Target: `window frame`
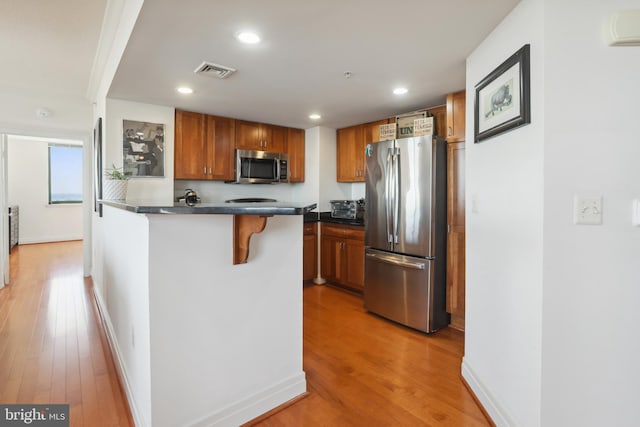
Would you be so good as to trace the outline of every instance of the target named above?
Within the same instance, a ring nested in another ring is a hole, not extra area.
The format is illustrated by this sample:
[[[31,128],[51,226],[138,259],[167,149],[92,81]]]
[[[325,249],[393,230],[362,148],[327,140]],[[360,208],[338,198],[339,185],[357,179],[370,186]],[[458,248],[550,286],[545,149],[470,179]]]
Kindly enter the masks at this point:
[[[52,190],[51,157],[51,151],[52,147],[59,148],[70,148],[79,149],[81,152],[81,184],[82,182],[82,169],[84,165],[82,164],[82,160],[84,156],[84,149],[83,145],[67,144],[54,143],[50,142],[47,147],[48,159],[48,201],[48,205],[52,206],[69,205],[78,205],[84,203],[84,191],[82,191],[80,200],[70,200],[58,201],[52,200]],[[85,190],[82,187],[81,185],[81,190]]]

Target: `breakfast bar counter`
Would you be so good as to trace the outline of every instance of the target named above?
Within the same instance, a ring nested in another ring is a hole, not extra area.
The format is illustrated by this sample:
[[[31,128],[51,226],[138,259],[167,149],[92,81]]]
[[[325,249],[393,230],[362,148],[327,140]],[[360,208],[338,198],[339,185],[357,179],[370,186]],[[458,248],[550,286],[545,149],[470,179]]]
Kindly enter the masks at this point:
[[[232,426],[240,425],[306,393],[306,380],[302,365],[302,282],[303,214],[316,206],[288,204],[284,202],[239,204],[224,203],[196,205],[103,201],[103,217],[94,217],[108,233],[97,235],[103,264],[94,278],[96,297],[122,371],[123,381],[137,426],[209,425]],[[236,249],[245,238],[241,230],[252,234],[250,255],[245,263],[236,263]],[[264,230],[251,232],[255,220]]]
[[[226,202],[212,203],[199,203],[192,205],[188,205],[183,202],[178,202],[171,204],[151,201],[139,200],[129,200],[125,201],[113,200],[104,200],[100,202],[104,205],[114,207],[136,213],[149,214],[216,214],[239,215],[303,215],[315,209],[317,204],[308,204],[308,205],[285,202],[260,202],[230,203]]]

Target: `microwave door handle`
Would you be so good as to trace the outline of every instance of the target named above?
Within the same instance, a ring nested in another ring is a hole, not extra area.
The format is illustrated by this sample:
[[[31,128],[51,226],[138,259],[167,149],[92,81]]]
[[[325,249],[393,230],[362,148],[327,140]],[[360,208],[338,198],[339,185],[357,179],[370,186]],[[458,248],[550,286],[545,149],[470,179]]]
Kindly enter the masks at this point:
[[[280,178],[280,171],[281,167],[279,159],[276,158],[274,162],[275,176],[275,182],[279,182]]]

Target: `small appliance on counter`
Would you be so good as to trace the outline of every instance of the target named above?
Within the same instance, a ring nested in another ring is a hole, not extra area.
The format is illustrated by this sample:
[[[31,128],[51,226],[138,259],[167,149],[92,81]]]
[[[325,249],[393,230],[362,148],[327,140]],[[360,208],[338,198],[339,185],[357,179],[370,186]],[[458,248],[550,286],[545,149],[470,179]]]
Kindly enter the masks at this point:
[[[179,202],[183,201],[189,206],[194,206],[201,201],[197,194],[194,190],[190,189],[186,189],[185,191],[185,195],[182,197],[180,197],[176,200]]]
[[[359,200],[331,200],[331,218],[350,219],[362,219],[364,215],[365,203],[364,198]]]

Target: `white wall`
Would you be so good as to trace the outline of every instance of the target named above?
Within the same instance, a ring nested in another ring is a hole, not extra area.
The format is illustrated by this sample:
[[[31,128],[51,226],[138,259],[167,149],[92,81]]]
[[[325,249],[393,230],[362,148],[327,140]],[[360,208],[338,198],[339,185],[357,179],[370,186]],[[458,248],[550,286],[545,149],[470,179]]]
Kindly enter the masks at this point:
[[[318,211],[329,211],[331,208],[329,200],[352,199],[352,189],[354,184],[336,182],[337,172],[336,155],[337,151],[336,142],[336,130],[331,128],[317,127],[317,134],[320,150],[319,154],[320,176]]]
[[[467,328],[463,374],[498,425],[595,426],[607,425],[633,426],[640,420],[637,389],[640,378],[636,357],[640,350],[640,336],[637,332],[640,265],[633,256],[640,251],[640,229],[631,226],[631,202],[640,196],[639,142],[640,90],[637,79],[640,62],[639,47],[607,47],[602,34],[610,13],[639,6],[636,1],[523,0],[467,60],[467,141],[472,141],[473,86],[494,66],[525,42],[531,42],[532,124],[479,144],[467,144]],[[589,226],[572,224],[574,195],[603,196],[603,224]]]
[[[542,267],[544,115],[544,73],[543,2],[538,0],[523,0],[467,59],[466,211],[466,329],[463,374],[498,425],[540,426],[540,412]],[[526,43],[531,43],[531,124],[474,145],[473,125],[474,86],[495,68]]]
[[[320,169],[319,158],[320,146],[320,142],[317,137],[316,128],[312,128],[305,131],[305,180],[302,185],[296,184],[292,190],[293,201],[304,203],[317,203],[319,199],[320,183],[320,177],[319,173]]]
[[[107,95],[110,86],[143,3],[143,0],[108,0],[97,51],[87,93],[87,97],[93,102],[93,118],[91,124],[92,129],[99,117],[103,119],[103,164],[115,158],[106,158],[106,131],[105,126]],[[90,264],[91,275],[95,286],[94,291],[106,299],[102,289],[103,273],[103,237],[105,233],[101,219],[96,213],[91,213],[91,238]],[[89,254],[85,253],[85,257],[89,258]]]
[[[66,144],[82,145],[82,141],[73,141],[16,136],[10,135],[8,139],[9,162],[8,169],[9,205],[19,205],[19,240],[21,244],[83,239],[83,204],[53,205],[48,204],[48,191],[49,182],[48,147],[50,142]],[[90,200],[90,196],[84,195],[85,199]]]
[[[118,365],[123,374],[124,386],[136,425],[141,426],[151,426],[151,400],[152,396],[150,359],[149,254],[149,224],[146,216],[134,214],[118,209],[104,206],[104,216],[99,220],[106,231],[101,240],[103,260],[103,274],[100,292],[96,292],[97,298],[102,310],[111,340],[115,348]]]
[[[4,213],[8,211],[8,184],[6,179],[8,166],[7,157],[8,146],[6,134],[0,133],[0,212]],[[9,262],[9,250],[8,245],[4,244],[0,248],[0,289],[4,287],[5,283],[9,283],[10,279]],[[4,242],[8,242],[9,238],[8,225],[8,216],[3,213],[0,217],[0,239]]]
[[[640,73],[640,47],[607,47],[601,33],[610,14],[625,9],[639,9],[638,0],[582,0],[545,1],[545,151],[543,331],[542,350],[542,426],[578,425],[583,426],[637,426],[640,421],[638,355],[640,351],[640,309],[640,263],[637,259],[640,249],[640,229],[631,226],[631,200],[640,197]],[[603,224],[599,226],[573,225],[572,220],[573,195],[598,195],[603,197]]]

